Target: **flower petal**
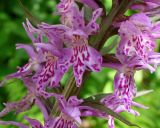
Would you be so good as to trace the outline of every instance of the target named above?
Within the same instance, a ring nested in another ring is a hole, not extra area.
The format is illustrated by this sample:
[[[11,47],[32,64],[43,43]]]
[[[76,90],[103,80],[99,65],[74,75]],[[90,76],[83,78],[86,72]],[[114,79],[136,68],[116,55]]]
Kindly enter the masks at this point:
[[[62,55],[57,61],[57,69],[58,69],[62,70],[60,71],[64,73],[67,71],[68,71],[69,67],[74,63],[71,61],[72,55],[72,49],[68,48],[65,48],[61,51]]]
[[[16,126],[20,128],[29,128],[29,127],[21,123],[12,121],[0,121],[0,124],[3,125],[11,125]]]
[[[37,54],[32,46],[23,44],[16,44],[16,49],[25,49],[31,59],[34,60],[37,58]]]
[[[82,29],[83,31],[85,24],[84,17],[83,16],[84,14],[82,13],[84,13],[82,8],[82,12],[81,10],[80,12],[78,7],[73,7],[72,10],[71,14],[72,16],[71,23],[72,21],[72,29],[76,30],[77,29]]]
[[[68,104],[72,106],[76,106],[80,105],[83,101],[82,99],[78,99],[77,96],[71,96],[70,98],[69,96],[68,103]]]
[[[99,5],[93,0],[79,0],[80,2],[87,5],[93,9],[98,9],[99,7]]]
[[[155,39],[147,34],[145,33],[142,34],[142,31],[132,23],[128,21],[127,21],[123,23],[122,22],[119,32],[120,32],[121,40],[119,46],[118,45],[116,56],[120,59],[118,60],[122,61],[120,62],[125,64],[127,62],[125,62],[128,58],[129,57],[136,57],[134,56],[141,58],[141,60],[146,62],[147,64],[148,58],[148,53],[154,50],[155,46]],[[120,57],[123,56],[125,57]]]
[[[82,77],[85,71],[85,65],[83,64],[79,58],[77,59],[77,63],[73,66],[74,74],[76,80],[77,86],[80,86],[82,82]]]
[[[160,53],[152,52],[150,53],[149,54],[149,62],[148,63],[153,65],[155,69],[156,67],[157,69],[157,67],[160,63]]]
[[[73,5],[74,4],[74,0],[61,0],[61,2],[57,5],[58,13],[60,13],[60,14],[68,12]]]
[[[54,75],[55,73],[54,66],[54,62],[50,61],[49,61],[47,62],[46,62],[45,66],[38,72],[33,76],[33,81],[35,81],[38,86],[38,90],[44,90],[44,89],[48,83],[49,83],[51,79]]]
[[[24,22],[23,25],[28,35],[34,44],[35,43],[41,43],[43,39],[42,39],[44,34],[41,30],[34,28],[31,24],[27,18],[26,21],[26,25]]]
[[[160,23],[159,22],[153,26],[152,31],[152,36],[157,39],[158,38],[160,38],[160,30],[159,32],[160,28]]]
[[[88,23],[85,29],[85,31],[88,35],[92,35],[97,33],[99,29],[99,26],[96,22],[96,21],[100,16],[102,12],[102,10],[103,9],[100,8],[96,9],[93,13],[91,21]]]
[[[152,28],[152,24],[150,18],[144,13],[137,13],[139,14],[135,14],[130,17],[129,21],[133,22],[134,24],[140,27],[144,27],[148,29]]]
[[[150,65],[148,60],[146,63],[145,61],[138,57],[135,57],[133,58],[129,61],[127,62],[129,63],[126,63],[128,67],[128,68],[132,68],[137,70],[148,69],[151,73],[154,72],[155,72],[155,68]]]
[[[62,78],[64,74],[63,71],[62,73],[60,69],[56,69],[55,72],[54,76],[51,78],[50,85],[48,86],[52,87],[56,87],[59,86],[59,83]]]
[[[135,84],[134,77],[133,78],[134,73],[130,71],[131,72],[123,73],[117,72],[114,79],[114,85],[115,93],[116,95],[122,97],[120,98],[125,98],[125,97],[129,98],[129,99],[134,97],[136,94],[136,88]]]
[[[114,121],[114,117],[110,116],[109,115],[108,124],[109,128],[115,128]]]
[[[40,109],[43,114],[45,120],[48,120],[49,118],[49,114],[46,107],[45,106],[40,99],[41,98],[36,98],[35,103]]]
[[[51,25],[44,23],[43,23],[38,26],[38,27],[47,34],[47,36],[49,39],[50,43],[53,43],[56,48],[60,50],[60,48],[61,50],[63,46],[63,42],[70,41],[70,38],[69,40],[66,33],[67,33],[72,29],[64,25],[59,24],[57,25]]]
[[[43,126],[38,120],[29,118],[30,117],[25,117],[26,120],[31,124],[32,128],[45,128]]]
[[[143,11],[148,11],[159,6],[160,2],[157,0],[151,1],[153,0],[143,0],[145,1],[141,3],[133,4],[131,7],[131,9],[139,10],[145,12]]]
[[[55,46],[53,45],[55,44],[47,43],[36,43],[35,46],[41,49],[44,49],[50,52],[54,55],[60,57],[61,55],[60,50]]]
[[[95,72],[99,72],[101,70],[102,64],[102,57],[98,51],[93,48],[89,46],[87,47],[88,51],[88,54],[90,55],[87,55],[91,57],[87,57],[90,59],[85,58],[85,63],[87,66],[88,67],[93,71]]]
[[[51,25],[44,23],[41,24],[37,26],[42,30],[46,31],[47,35],[50,34],[53,36],[54,34],[56,36],[58,33],[58,36],[64,36],[62,35],[71,29],[67,27],[67,26],[59,24],[57,25]]]
[[[31,74],[31,72],[32,64],[28,63],[26,64],[22,67],[19,67],[19,70],[15,73],[13,73],[9,75],[6,77],[7,79],[18,78],[22,78],[23,76]]]
[[[31,94],[29,94],[20,101],[16,102],[7,103],[3,104],[5,105],[5,107],[0,113],[0,117],[4,116],[9,113],[9,112],[14,111],[17,113],[25,111],[29,109],[29,107],[30,109],[33,103],[34,103],[34,99],[35,99],[33,95]]]

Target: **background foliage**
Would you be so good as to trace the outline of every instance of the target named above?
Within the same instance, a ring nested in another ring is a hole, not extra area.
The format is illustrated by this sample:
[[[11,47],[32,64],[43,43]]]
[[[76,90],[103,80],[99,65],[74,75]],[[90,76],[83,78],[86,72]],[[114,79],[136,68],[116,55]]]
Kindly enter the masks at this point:
[[[3,79],[5,75],[16,71],[16,66],[21,66],[27,61],[28,57],[24,50],[19,50],[16,51],[15,46],[16,43],[31,43],[24,30],[21,23],[25,21],[25,16],[23,12],[19,6],[16,0],[9,1],[5,0],[0,0],[0,79]],[[134,99],[138,102],[150,107],[149,110],[138,109],[142,116],[134,118],[136,117],[128,114],[123,114],[126,118],[133,122],[138,124],[143,128],[160,128],[160,98],[159,100],[160,94],[160,68],[159,68],[155,73],[151,74],[147,71],[142,72],[137,72],[135,77],[138,88],[138,90],[142,90],[151,89],[155,90],[154,92],[144,96],[140,98]],[[86,85],[81,93],[81,97],[85,97],[102,92],[107,93],[112,92],[113,82],[115,71],[105,68],[101,72],[97,73],[93,73],[86,82]],[[55,10],[56,0],[28,0],[26,1],[22,1],[25,6],[31,11],[33,15],[37,17],[42,21],[49,23],[59,23],[58,17],[53,16],[52,14]],[[0,89],[0,111],[4,107],[2,103],[9,101],[15,101],[21,98],[26,95],[26,90],[21,81],[15,80],[11,80],[7,82],[6,86]],[[33,106],[31,110],[24,112],[20,114],[11,113],[2,119],[4,120],[8,120],[23,121],[24,123],[28,123],[23,120],[23,116],[26,115],[36,119],[43,120],[43,118],[37,107]],[[106,121],[101,119],[92,118],[88,118],[83,120],[83,128],[106,128]],[[109,10],[111,6],[111,0],[102,0],[105,4],[107,10]],[[117,128],[127,128],[127,126],[118,121],[117,122]],[[107,41],[106,46],[114,41],[116,41],[112,39]],[[9,126],[0,126],[0,128],[13,128],[15,127]],[[157,50],[159,51],[159,45],[157,42],[158,46]],[[114,48],[113,50],[110,52],[114,52]]]

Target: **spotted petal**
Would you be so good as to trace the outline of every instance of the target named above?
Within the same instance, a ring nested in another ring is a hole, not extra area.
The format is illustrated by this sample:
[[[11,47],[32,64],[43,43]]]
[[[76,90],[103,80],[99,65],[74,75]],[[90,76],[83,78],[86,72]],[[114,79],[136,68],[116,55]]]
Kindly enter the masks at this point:
[[[131,71],[127,71],[129,72],[123,73],[117,72],[114,79],[114,85],[115,93],[118,97],[119,96],[126,98],[125,97],[129,98],[133,98],[136,94],[136,89],[135,82],[133,76],[134,73]]]
[[[47,61],[49,62],[46,62],[45,66],[38,72],[33,76],[33,81],[35,81],[38,86],[38,90],[44,90],[47,85],[48,84],[49,84],[51,78],[54,76],[55,72],[54,67],[55,63],[51,61]]]
[[[75,75],[76,81],[78,86],[80,86],[82,81],[82,77],[84,73],[84,72],[86,69],[87,68],[91,69],[92,71],[96,71],[96,72],[100,71],[101,67],[102,59],[99,53],[94,49],[93,48],[86,45],[79,45],[81,46],[77,46],[73,48],[73,54],[71,59],[71,63],[73,63],[74,77]]]
[[[61,51],[62,55],[57,61],[57,68],[61,70],[62,73],[66,73],[64,72],[68,71],[69,67],[74,63],[71,61],[72,55],[72,50],[69,48],[65,48]]]
[[[117,49],[117,53],[116,54],[119,59],[119,55],[126,55],[126,57],[124,60],[121,60],[121,57],[120,60],[123,64],[125,60],[128,57],[130,57],[139,56],[143,61],[147,61],[149,52],[154,50],[155,46],[155,40],[151,37],[150,37],[146,34],[142,34],[142,33],[135,25],[128,21],[127,21],[123,23],[122,22],[119,32],[120,32],[121,40],[119,45]]]
[[[70,126],[71,128],[74,127],[72,128],[77,128],[76,122],[79,123],[81,123],[81,118],[80,120],[81,113],[79,107],[78,107],[81,102],[82,104],[82,100],[78,100],[77,97],[74,96],[70,97],[68,101],[65,101],[67,100],[63,97],[65,96],[59,96],[61,97],[57,97],[57,102],[58,100],[59,107],[61,111],[62,112],[61,117],[58,117],[55,122],[54,125],[54,127],[59,128],[61,126],[69,127]]]
[[[71,14],[72,16],[71,23],[72,21],[72,27],[74,30],[78,29],[82,29],[83,30],[85,26],[84,15],[83,8],[82,11],[81,10],[80,12],[78,7],[74,7],[72,10]]]
[[[87,50],[87,46],[83,45],[82,46],[78,46],[73,48],[73,54],[71,59],[70,62],[74,64],[73,65],[74,75],[78,86],[81,85],[83,73],[84,73],[86,67],[85,62],[87,60],[89,60],[89,54]]]

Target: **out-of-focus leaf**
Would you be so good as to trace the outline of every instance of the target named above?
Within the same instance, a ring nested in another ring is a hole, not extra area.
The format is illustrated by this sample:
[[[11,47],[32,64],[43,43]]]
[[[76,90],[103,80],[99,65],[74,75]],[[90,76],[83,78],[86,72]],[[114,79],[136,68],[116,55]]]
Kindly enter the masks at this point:
[[[40,20],[39,20],[34,16],[32,14],[22,3],[21,0],[17,0],[19,5],[23,11],[26,17],[27,18],[31,21],[36,25],[40,23]]]
[[[21,81],[15,78],[9,80],[3,79],[5,80],[0,81],[0,87],[7,85],[13,84],[18,82],[22,82]]]
[[[136,94],[136,98],[141,96],[146,95],[154,91],[152,90],[144,90],[146,91],[141,91]]]

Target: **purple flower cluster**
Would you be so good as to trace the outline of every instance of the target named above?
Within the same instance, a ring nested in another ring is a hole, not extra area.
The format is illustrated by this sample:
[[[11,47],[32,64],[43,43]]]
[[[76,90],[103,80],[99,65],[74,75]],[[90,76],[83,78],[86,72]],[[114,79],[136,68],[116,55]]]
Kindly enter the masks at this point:
[[[139,10],[139,13],[134,14],[124,21],[119,23],[118,30],[118,34],[120,37],[120,41],[116,50],[115,56],[120,63],[111,62],[107,63],[103,63],[103,58],[99,51],[90,45],[89,44],[89,40],[92,35],[98,35],[99,31],[104,28],[98,24],[97,20],[101,18],[103,10],[95,0],[61,0],[57,7],[56,15],[60,15],[60,20],[61,24],[52,25],[45,23],[38,24],[37,27],[32,26],[28,19],[26,21],[23,25],[27,33],[33,44],[32,45],[24,44],[17,44],[16,48],[25,50],[29,56],[28,63],[19,68],[17,72],[9,75],[5,78],[8,79],[17,78],[22,80],[28,91],[28,94],[21,101],[8,103],[5,104],[5,108],[0,113],[0,117],[4,116],[12,111],[19,113],[27,110],[31,108],[33,104],[36,104],[42,112],[44,116],[44,125],[35,119],[32,119],[28,117],[24,117],[30,124],[34,128],[77,128],[81,123],[81,117],[90,116],[95,116],[108,119],[109,128],[114,128],[114,116],[110,115],[92,107],[82,104],[86,101],[79,99],[75,96],[69,95],[69,98],[62,94],[53,92],[48,92],[47,89],[55,89],[60,87],[60,82],[64,74],[72,67],[77,87],[80,87],[83,83],[83,78],[85,71],[98,72],[104,67],[115,69],[117,72],[114,78],[114,89],[113,93],[102,98],[98,103],[105,106],[116,113],[120,113],[125,111],[138,117],[138,112],[132,109],[132,106],[140,107],[145,109],[149,108],[133,101],[137,93],[136,84],[134,79],[134,75],[137,70],[149,70],[151,73],[156,71],[156,69],[160,62],[160,54],[155,52],[156,45],[156,41],[160,36],[160,22],[152,22],[151,18],[144,12],[159,6],[159,1],[153,0],[145,0],[141,3],[135,3],[130,8]],[[52,116],[56,114],[51,111],[50,112],[46,101],[51,97],[55,97],[59,111],[58,116]],[[88,18],[89,22],[85,18],[84,8],[80,8],[77,3],[77,2],[92,9],[92,16]],[[9,121],[0,121],[0,124],[5,125],[14,125],[23,128],[29,128],[29,126],[17,122]]]
[[[160,62],[160,54],[155,52],[154,50],[156,46],[156,39],[158,39],[160,35],[159,30],[159,23],[152,23],[150,18],[144,13],[142,13],[144,12],[132,15],[129,19],[121,23],[119,30],[120,41],[116,51],[116,56],[120,62],[119,64],[113,64],[115,63],[107,64],[103,64],[104,66],[109,67],[110,67],[117,70],[117,72],[114,79],[114,94],[108,97],[108,96],[103,99],[102,98],[102,103],[114,110],[114,111],[118,113],[121,112],[126,111],[136,116],[140,114],[139,113],[130,107],[135,106],[147,109],[148,108],[131,100],[135,97],[137,92],[136,85],[134,78],[134,75],[136,71],[146,69],[150,71],[151,73],[156,71],[156,69]],[[110,128],[114,128],[114,121],[113,117],[109,116],[109,126]]]

